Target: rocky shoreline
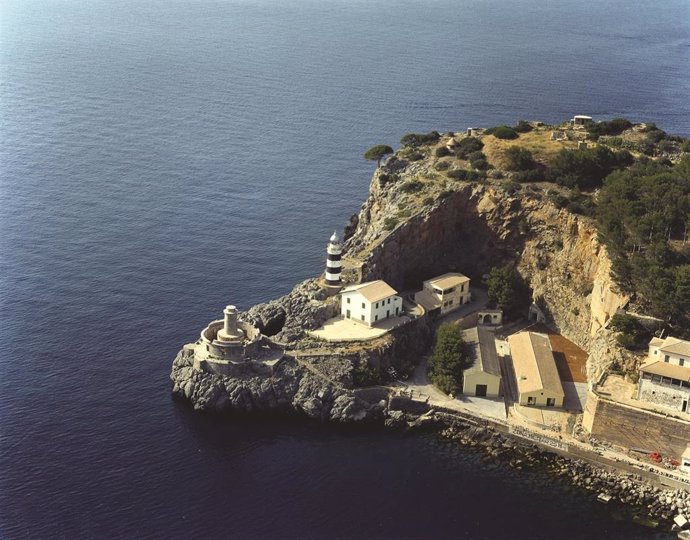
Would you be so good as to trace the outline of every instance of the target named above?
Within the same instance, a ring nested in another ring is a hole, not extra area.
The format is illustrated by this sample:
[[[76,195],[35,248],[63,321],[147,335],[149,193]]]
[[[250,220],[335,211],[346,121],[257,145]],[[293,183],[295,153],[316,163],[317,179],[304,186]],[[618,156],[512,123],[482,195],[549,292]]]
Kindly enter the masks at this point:
[[[607,470],[575,458],[563,456],[533,444],[524,439],[499,432],[481,420],[471,420],[435,411],[424,404],[384,394],[359,396],[359,390],[327,384],[319,377],[290,357],[284,358],[271,377],[257,374],[239,378],[209,374],[193,369],[190,356],[181,351],[174,361],[171,376],[174,395],[191,403],[196,410],[222,412],[282,412],[300,416],[316,421],[343,424],[377,424],[390,429],[433,429],[443,437],[483,453],[490,459],[500,461],[518,470],[543,468],[596,495],[603,493],[637,512],[668,523],[677,513],[690,514],[690,493],[683,490],[661,489],[650,485],[637,475]],[[337,370],[345,368],[345,363],[325,357],[317,360],[337,377]],[[344,381],[349,374],[346,369],[340,374]]]
[[[539,447],[521,439],[507,436],[487,427],[457,420],[452,422],[441,429],[440,435],[468,447],[472,447],[492,458],[501,461],[518,470],[528,470],[541,467],[581,488],[588,490],[597,495],[602,494],[609,495],[612,501],[616,501],[630,507],[635,511],[656,520],[668,522],[679,513],[687,516],[690,512],[690,493],[684,490],[661,489],[650,485],[637,475],[605,469],[575,458],[563,456]]]

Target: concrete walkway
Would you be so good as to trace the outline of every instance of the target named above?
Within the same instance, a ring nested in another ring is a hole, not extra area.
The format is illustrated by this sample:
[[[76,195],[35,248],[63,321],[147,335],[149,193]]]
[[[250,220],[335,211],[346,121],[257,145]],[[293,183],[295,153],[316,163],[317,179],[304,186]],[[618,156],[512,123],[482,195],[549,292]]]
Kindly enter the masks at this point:
[[[428,357],[424,357],[415,370],[414,374],[405,383],[401,383],[407,391],[411,392],[411,397],[428,401],[429,405],[442,407],[505,423],[507,417],[503,398],[485,398],[463,395],[453,398],[442,392],[429,381],[427,374],[427,367]]]
[[[371,327],[356,321],[339,316],[328,320],[320,329],[307,332],[308,334],[318,338],[333,342],[342,341],[365,341],[377,338],[387,333],[392,329],[411,321],[411,318],[407,316],[394,317],[378,322],[375,326]]]

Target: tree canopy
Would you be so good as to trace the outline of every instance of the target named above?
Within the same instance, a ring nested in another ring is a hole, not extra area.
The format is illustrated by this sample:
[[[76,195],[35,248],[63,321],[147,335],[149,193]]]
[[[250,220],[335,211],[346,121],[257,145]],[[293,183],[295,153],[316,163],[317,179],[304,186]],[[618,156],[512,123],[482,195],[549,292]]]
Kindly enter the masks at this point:
[[[613,275],[620,287],[627,293],[641,295],[651,314],[666,319],[687,335],[690,331],[690,243],[687,238],[690,227],[690,156],[686,156],[672,168],[652,161],[645,164],[636,164],[628,170],[615,172],[606,179],[598,197],[597,218],[600,239],[605,243],[612,258]]]
[[[387,155],[393,154],[393,150],[389,145],[380,144],[372,147],[364,153],[364,158],[368,160],[377,160],[377,166],[380,166],[381,159]]]
[[[429,373],[431,380],[439,389],[448,394],[455,394],[462,390],[462,372],[471,366],[472,362],[465,350],[465,346],[458,327],[451,324],[442,324],[437,331],[436,340],[429,367]]]
[[[580,149],[575,150],[565,149],[560,150],[550,164],[550,173],[553,180],[557,183],[571,188],[576,187],[582,190],[590,190],[600,186],[606,176],[616,169],[631,165],[632,157],[628,151],[613,152],[605,146],[598,145],[594,148]]]
[[[488,295],[489,301],[498,306],[509,315],[516,315],[520,310],[529,300],[529,291],[518,272],[510,266],[506,265],[492,268],[489,274],[488,285]]]

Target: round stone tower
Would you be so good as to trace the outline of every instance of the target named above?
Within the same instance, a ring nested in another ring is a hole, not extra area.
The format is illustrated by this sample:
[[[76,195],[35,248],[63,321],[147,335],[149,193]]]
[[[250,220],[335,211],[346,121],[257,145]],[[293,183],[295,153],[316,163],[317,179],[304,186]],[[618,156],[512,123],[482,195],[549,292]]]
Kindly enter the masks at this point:
[[[241,343],[244,338],[244,332],[238,328],[237,321],[237,308],[233,305],[228,305],[224,310],[224,321],[223,328],[219,329],[217,335],[217,339],[224,342],[239,342]]]
[[[341,272],[342,264],[341,260],[342,250],[342,246],[339,240],[336,232],[334,232],[330,239],[327,249],[327,256],[325,276],[325,281],[328,286],[341,286]]]

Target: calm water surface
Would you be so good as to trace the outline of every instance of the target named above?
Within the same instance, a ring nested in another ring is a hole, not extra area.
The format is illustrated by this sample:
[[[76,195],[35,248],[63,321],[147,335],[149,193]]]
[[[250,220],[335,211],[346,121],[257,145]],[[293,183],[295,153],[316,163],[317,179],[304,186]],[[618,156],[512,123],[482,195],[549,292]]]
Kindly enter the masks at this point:
[[[431,1],[123,0],[3,0],[0,11],[0,538],[187,537],[201,535],[242,538],[645,538],[650,532],[612,518],[611,509],[592,503],[588,496],[539,474],[521,474],[483,462],[472,453],[425,436],[343,430],[278,420],[226,419],[196,415],[169,397],[168,371],[175,353],[230,301],[243,308],[287,292],[295,282],[320,273],[327,237],[358,209],[365,196],[373,165],[360,157],[373,143],[395,144],[404,132],[512,123],[523,117],[557,122],[576,113],[654,121],[669,132],[690,135],[690,7],[685,0],[586,3],[536,0]]]

